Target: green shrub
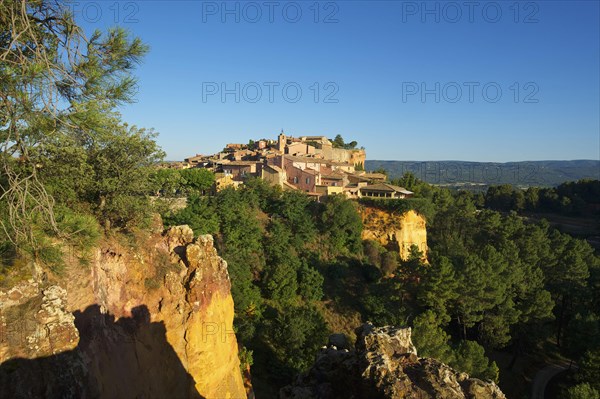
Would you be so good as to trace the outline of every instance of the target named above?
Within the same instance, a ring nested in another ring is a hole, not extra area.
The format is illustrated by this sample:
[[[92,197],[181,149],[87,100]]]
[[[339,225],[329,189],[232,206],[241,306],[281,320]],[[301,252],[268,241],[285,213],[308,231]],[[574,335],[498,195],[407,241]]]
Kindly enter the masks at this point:
[[[49,269],[55,273],[59,274],[63,272],[65,265],[64,258],[64,254],[63,250],[61,246],[57,244],[52,244],[48,242],[44,242],[36,251],[36,257],[42,264],[46,265]]]
[[[300,295],[307,301],[319,301],[323,296],[323,286],[324,278],[319,271],[314,268],[309,266],[305,263],[303,263],[298,272],[298,290]]]
[[[242,373],[242,374],[246,372],[246,370],[252,366],[253,364],[253,351],[248,349],[240,344],[240,348],[238,354],[238,355],[240,362],[240,369]]]
[[[455,360],[451,364],[452,366],[461,371],[468,373],[470,376],[484,380],[491,380],[495,382],[499,382],[499,370],[495,362],[490,363],[488,358],[485,355],[484,348],[475,341],[464,340],[466,341],[461,341],[456,350]]]
[[[576,385],[567,389],[564,395],[565,399],[600,399],[600,393],[589,384],[587,383],[582,383],[577,385]]]
[[[97,220],[91,215],[79,214],[75,213],[69,209],[64,208],[59,210],[57,218],[57,223],[61,233],[69,244],[82,251],[87,251],[91,249],[97,244],[101,234]]]
[[[311,306],[302,307],[288,307],[284,310],[277,311],[276,318],[265,321],[263,335],[279,362],[287,367],[289,371],[294,372],[305,371],[313,364],[315,356],[321,346],[325,344],[330,333],[324,319],[319,310]]]

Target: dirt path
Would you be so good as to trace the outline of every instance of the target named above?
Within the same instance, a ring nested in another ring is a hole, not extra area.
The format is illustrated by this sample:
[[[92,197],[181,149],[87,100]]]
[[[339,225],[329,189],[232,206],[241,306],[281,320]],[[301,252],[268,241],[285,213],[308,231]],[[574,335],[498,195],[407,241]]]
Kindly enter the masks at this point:
[[[569,369],[569,362],[560,363],[551,365],[544,368],[537,373],[532,384],[532,399],[544,399],[545,390],[548,383],[552,378],[561,372],[565,370]]]

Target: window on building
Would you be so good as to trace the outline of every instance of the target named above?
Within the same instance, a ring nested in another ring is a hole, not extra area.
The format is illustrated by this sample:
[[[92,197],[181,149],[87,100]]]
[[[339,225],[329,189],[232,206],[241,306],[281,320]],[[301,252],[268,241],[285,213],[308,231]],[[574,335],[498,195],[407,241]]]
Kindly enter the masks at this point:
[[[305,184],[310,184],[310,178],[307,177],[305,181],[307,183]]]
[[[298,177],[294,177],[293,180],[294,184],[297,184],[298,182]]]

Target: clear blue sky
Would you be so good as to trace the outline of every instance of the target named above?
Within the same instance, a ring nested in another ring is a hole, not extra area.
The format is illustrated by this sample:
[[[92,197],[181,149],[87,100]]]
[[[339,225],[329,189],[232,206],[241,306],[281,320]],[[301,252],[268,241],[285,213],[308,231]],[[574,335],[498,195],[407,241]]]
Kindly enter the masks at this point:
[[[121,109],[126,120],[139,126],[155,128],[160,134],[159,142],[173,161],[196,153],[213,154],[229,142],[247,142],[249,138],[275,137],[282,128],[290,135],[342,135],[347,141],[356,140],[367,149],[367,159],[507,161],[558,159],[600,159],[600,10],[598,1],[474,2],[470,6],[464,2],[349,1],[327,2],[301,1],[243,2],[159,1],[106,1],[74,3],[77,15],[87,29],[108,27],[117,23],[130,29],[152,48],[137,72],[141,84],[137,103]],[[230,93],[221,98],[222,83]]]

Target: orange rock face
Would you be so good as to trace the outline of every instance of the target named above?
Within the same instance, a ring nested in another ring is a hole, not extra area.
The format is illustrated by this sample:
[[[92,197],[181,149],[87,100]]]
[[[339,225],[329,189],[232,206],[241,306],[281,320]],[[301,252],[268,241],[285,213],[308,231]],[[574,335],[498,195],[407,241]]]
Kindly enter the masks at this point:
[[[63,276],[50,283],[40,284],[29,282],[0,294],[0,328],[0,397],[138,397],[247,398],[240,368],[237,343],[233,328],[234,308],[226,262],[217,255],[211,236],[201,236],[195,240],[189,226],[177,226],[163,234],[147,237],[133,249],[113,240],[101,246],[90,266],[70,265]]]
[[[365,240],[373,240],[378,242],[385,247],[389,249],[393,249],[398,251],[402,259],[408,259],[411,245],[417,245],[426,258],[427,252],[427,239],[426,222],[424,217],[414,211],[409,211],[403,214],[396,214],[386,211],[374,208],[366,207],[362,207],[361,212],[363,226],[362,238]]]

